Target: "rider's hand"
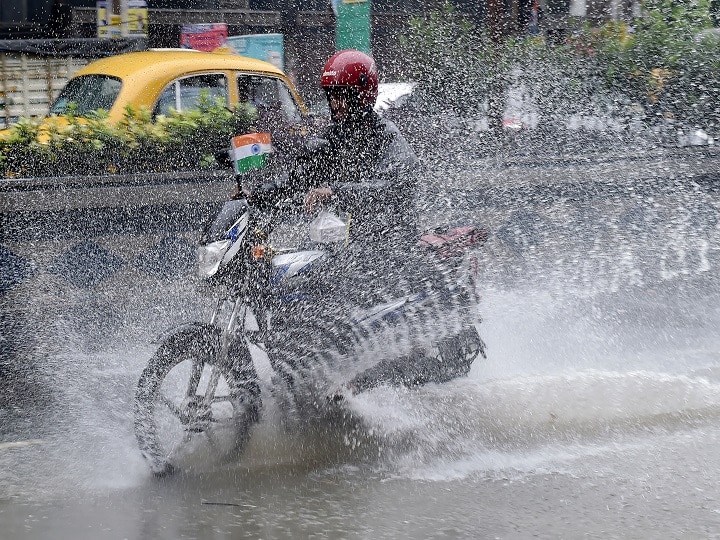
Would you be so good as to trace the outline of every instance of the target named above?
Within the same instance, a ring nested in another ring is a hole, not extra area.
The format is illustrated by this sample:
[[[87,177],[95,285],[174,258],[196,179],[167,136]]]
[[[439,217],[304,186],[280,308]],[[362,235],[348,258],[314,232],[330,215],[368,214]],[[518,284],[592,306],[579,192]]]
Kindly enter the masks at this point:
[[[252,196],[252,191],[248,188],[244,186],[240,187],[236,186],[232,192],[230,198],[232,200],[236,200],[240,199],[245,198],[249,200]]]
[[[314,188],[307,193],[304,203],[304,208],[306,212],[311,213],[317,208],[321,206],[324,201],[333,195],[332,189],[325,187],[320,188]]]

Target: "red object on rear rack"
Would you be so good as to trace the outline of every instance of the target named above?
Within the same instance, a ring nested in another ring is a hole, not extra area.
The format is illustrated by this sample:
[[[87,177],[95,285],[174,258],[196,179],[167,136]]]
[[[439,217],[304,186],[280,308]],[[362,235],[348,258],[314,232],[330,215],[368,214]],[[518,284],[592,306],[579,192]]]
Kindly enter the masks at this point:
[[[425,247],[436,253],[442,258],[449,258],[463,255],[467,248],[483,243],[488,240],[489,235],[486,230],[475,226],[463,226],[465,227],[445,228],[440,228],[425,232],[420,238],[418,245]]]

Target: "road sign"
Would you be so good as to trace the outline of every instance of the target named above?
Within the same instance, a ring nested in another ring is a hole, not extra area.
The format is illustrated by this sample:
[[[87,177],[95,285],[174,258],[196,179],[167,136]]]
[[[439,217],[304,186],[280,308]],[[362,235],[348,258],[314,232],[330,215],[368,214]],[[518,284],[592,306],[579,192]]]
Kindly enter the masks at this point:
[[[370,18],[371,4],[370,0],[338,0],[335,5],[337,10],[336,35],[336,50],[351,49],[357,49],[369,54],[371,52],[370,39]]]
[[[230,36],[227,40],[227,45],[235,50],[238,54],[270,62],[280,69],[284,69],[284,46],[282,34],[257,34],[251,35]]]
[[[108,37],[119,38],[125,36],[135,37],[140,36],[147,36],[148,20],[148,10],[146,0],[121,0],[120,5],[120,13],[113,12],[114,4],[111,0],[96,0],[97,22],[97,27],[98,37]]]

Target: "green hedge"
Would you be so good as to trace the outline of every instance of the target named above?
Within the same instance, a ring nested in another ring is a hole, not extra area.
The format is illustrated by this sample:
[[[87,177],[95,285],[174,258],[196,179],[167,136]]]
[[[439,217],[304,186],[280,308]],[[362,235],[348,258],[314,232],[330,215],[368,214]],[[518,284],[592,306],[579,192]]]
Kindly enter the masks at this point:
[[[503,93],[510,84],[521,84],[528,98],[537,105],[545,123],[573,114],[642,115],[649,125],[671,118],[683,123],[717,130],[720,126],[720,38],[707,32],[714,23],[708,0],[645,0],[642,5],[642,15],[629,26],[623,23],[607,22],[598,28],[579,24],[561,43],[549,43],[540,36],[512,36],[495,44],[483,29],[475,26],[449,6],[424,17],[412,17],[409,31],[403,38],[403,54],[408,60],[407,77],[420,82],[420,91],[429,109],[453,109],[460,113],[487,112],[490,118],[499,118],[497,108],[503,108]]]
[[[78,175],[124,174],[218,168],[218,162],[226,158],[231,136],[250,131],[256,118],[250,111],[241,107],[234,111],[227,109],[222,100],[212,101],[202,98],[197,109],[181,113],[176,111],[153,120],[147,110],[127,109],[122,121],[115,125],[107,121],[105,112],[99,111],[92,116],[80,118],[73,115],[72,110],[63,118],[53,117],[42,120],[22,119],[3,134],[0,140],[0,177],[9,178]]]

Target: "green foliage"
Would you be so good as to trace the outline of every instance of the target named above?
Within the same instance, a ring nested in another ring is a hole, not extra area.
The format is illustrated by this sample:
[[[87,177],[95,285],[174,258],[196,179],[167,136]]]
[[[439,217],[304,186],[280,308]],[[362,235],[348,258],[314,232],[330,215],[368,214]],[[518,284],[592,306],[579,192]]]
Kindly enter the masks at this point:
[[[445,110],[449,106],[460,114],[482,107],[495,88],[505,77],[509,67],[507,50],[512,49],[513,43],[493,44],[487,34],[455,11],[451,4],[446,3],[442,9],[431,13],[426,17],[411,17],[408,33],[401,37],[402,55],[410,60],[406,75],[409,79],[419,82],[418,91],[430,110]]]
[[[502,44],[493,44],[488,36],[448,6],[423,18],[412,18],[409,32],[403,39],[403,53],[408,60],[407,77],[418,82],[421,95],[430,111],[450,109],[460,113],[488,111],[489,117],[501,115],[504,104],[502,96],[509,86],[522,89],[526,97],[535,104],[545,124],[572,114],[641,115],[648,124],[669,118],[706,127],[720,127],[720,38],[715,34],[705,35],[713,22],[712,2],[705,0],[645,0],[642,6],[643,16],[634,21],[634,26],[611,21],[598,27],[582,26],[562,44],[549,44],[539,37],[509,38]]]
[[[643,4],[644,16],[638,19],[633,33],[614,31],[611,24],[607,23],[586,39],[594,43],[596,64],[604,70],[606,88],[621,89],[627,98],[643,107],[648,114],[648,120],[653,121],[665,117],[675,117],[687,123],[717,124],[720,111],[717,104],[720,97],[720,40],[710,35],[703,38],[703,32],[712,27],[710,4],[707,0],[690,1],[646,0]]]
[[[128,108],[122,120],[116,126],[108,121],[106,111],[98,111],[84,118],[77,117],[72,106],[63,117],[50,117],[40,121],[22,119],[0,136],[0,178],[116,174],[177,171],[217,167],[218,161],[224,159],[232,136],[250,131],[256,119],[248,109],[240,107],[233,111],[226,108],[222,99],[212,101],[202,96],[197,108],[186,112],[171,111],[168,116],[160,116],[153,121],[149,111]]]

